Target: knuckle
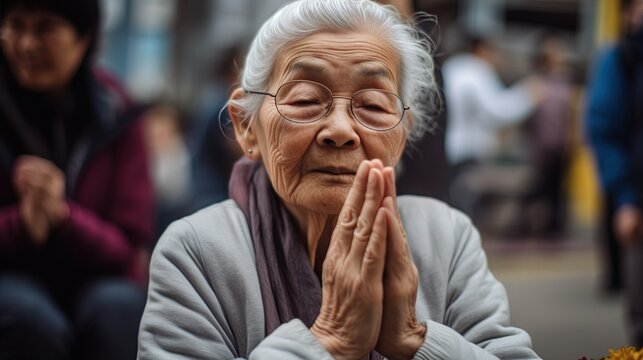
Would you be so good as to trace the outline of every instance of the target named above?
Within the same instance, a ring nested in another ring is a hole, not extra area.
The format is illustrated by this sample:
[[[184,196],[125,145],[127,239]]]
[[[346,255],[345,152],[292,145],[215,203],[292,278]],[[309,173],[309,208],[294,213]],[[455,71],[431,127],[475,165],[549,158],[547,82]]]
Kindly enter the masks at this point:
[[[372,248],[367,248],[363,260],[363,264],[368,266],[371,265],[375,265],[379,260],[379,254],[371,247]]]
[[[336,270],[334,266],[334,264],[329,264],[325,263],[323,267],[322,274],[322,281],[323,285],[328,286],[332,286],[336,282],[335,278]]]
[[[344,229],[353,229],[356,225],[357,221],[357,217],[355,214],[354,210],[350,208],[346,208],[342,211],[339,222],[339,226]]]
[[[327,257],[324,262],[323,265],[323,271],[326,272],[330,272],[335,270],[337,262],[335,258],[333,257]]]
[[[366,219],[362,217],[360,217],[356,222],[356,224],[354,234],[354,238],[357,240],[363,241],[367,241],[371,234],[372,230],[370,222]]]

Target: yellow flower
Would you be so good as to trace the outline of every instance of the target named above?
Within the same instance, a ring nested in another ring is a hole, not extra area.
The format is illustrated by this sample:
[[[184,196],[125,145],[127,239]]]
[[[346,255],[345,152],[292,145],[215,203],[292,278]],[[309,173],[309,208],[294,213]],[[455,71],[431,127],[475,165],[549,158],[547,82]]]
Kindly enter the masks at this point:
[[[603,359],[605,360],[643,360],[643,348],[637,350],[631,346],[629,347],[624,347],[617,350],[609,349],[609,355]]]

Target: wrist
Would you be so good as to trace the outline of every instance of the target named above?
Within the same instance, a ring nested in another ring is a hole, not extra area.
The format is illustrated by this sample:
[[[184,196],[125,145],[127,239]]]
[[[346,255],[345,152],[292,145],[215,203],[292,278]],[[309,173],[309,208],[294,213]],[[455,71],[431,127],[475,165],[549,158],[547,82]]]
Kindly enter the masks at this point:
[[[412,350],[408,359],[412,359],[417,352],[424,343],[426,337],[427,331],[427,326],[423,323],[419,323],[408,338],[410,343],[408,348]]]
[[[310,329],[311,332],[321,344],[331,355],[335,360],[352,359],[357,359],[366,354],[357,354],[356,350],[354,347],[338,338],[334,333],[320,326],[316,322]]]
[[[427,330],[427,326],[423,323],[418,323],[408,331],[406,335],[402,338],[400,343],[396,350],[395,354],[390,354],[386,356],[392,360],[405,360],[412,359],[418,351],[424,342],[426,336]]]

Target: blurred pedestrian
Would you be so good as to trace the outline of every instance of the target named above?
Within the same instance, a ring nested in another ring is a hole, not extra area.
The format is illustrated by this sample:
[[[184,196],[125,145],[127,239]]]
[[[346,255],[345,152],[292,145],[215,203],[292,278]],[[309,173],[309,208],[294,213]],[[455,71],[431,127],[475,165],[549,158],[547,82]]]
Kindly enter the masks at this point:
[[[191,158],[184,136],[184,126],[180,110],[174,105],[168,102],[160,101],[149,106],[143,115],[144,131],[150,159],[150,167],[155,196],[156,209],[155,214],[154,239],[157,239],[171,222],[194,211],[192,204],[194,200],[194,193]]]
[[[624,1],[624,20],[628,28],[623,39],[602,53],[596,64],[589,92],[587,127],[597,163],[602,187],[605,195],[607,242],[610,259],[611,276],[607,285],[612,288],[620,285],[620,262],[619,252],[622,251],[624,263],[623,271],[629,306],[629,319],[634,345],[643,346],[643,259],[643,102],[643,0]]]
[[[2,48],[0,58],[0,357],[15,359],[135,359],[138,326],[145,301],[144,291],[139,285],[145,282],[146,248],[151,238],[152,194],[141,127],[129,113],[131,107],[124,93],[114,80],[104,73],[94,70],[92,63],[99,27],[99,0],[2,0],[0,33]]]
[[[532,229],[543,235],[552,236],[562,235],[565,229],[566,217],[566,209],[563,184],[570,159],[571,126],[573,118],[572,98],[573,92],[572,75],[568,60],[569,46],[563,35],[552,31],[545,31],[536,42],[537,55],[535,61],[536,76],[539,78],[544,89],[542,101],[537,105],[533,114],[527,121],[527,133],[530,144],[530,154],[535,171],[535,186],[528,198],[529,205],[536,203],[542,203],[539,224],[536,229]]]
[[[444,88],[447,109],[446,155],[452,169],[452,186],[451,197],[455,206],[472,215],[479,195],[457,178],[461,176],[467,176],[493,159],[498,149],[498,132],[505,126],[518,123],[526,119],[533,109],[540,96],[539,82],[533,79],[522,81],[510,87],[506,87],[502,82],[496,70],[499,65],[499,55],[494,47],[488,40],[471,35],[468,40],[468,51],[451,57],[443,65]]]
[[[187,142],[192,154],[193,184],[194,197],[191,206],[194,211],[227,198],[228,190],[228,181],[234,164],[243,154],[234,138],[234,134],[226,107],[229,95],[238,78],[238,69],[243,63],[243,58],[247,46],[245,41],[233,45],[225,50],[218,61],[213,61],[208,80],[201,94],[199,103],[187,130]]]

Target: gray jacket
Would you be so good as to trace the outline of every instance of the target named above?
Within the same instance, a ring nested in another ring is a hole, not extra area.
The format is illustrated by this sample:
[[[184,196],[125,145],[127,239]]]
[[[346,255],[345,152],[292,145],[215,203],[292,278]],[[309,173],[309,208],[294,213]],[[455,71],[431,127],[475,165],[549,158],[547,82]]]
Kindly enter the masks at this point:
[[[282,325],[267,337],[264,332],[264,315],[252,241],[244,215],[234,201],[228,200],[202,210],[172,224],[160,239],[152,258],[148,300],[140,329],[138,358],[142,360],[185,359],[331,359],[330,355],[301,321],[296,319]],[[467,218],[459,212],[437,201],[421,197],[401,196],[398,202],[414,261],[420,274],[416,308],[418,320],[425,322],[428,329],[424,344],[415,355],[415,359],[539,359],[532,349],[529,335],[523,330],[509,326],[508,302],[504,288],[489,271],[478,233]]]

